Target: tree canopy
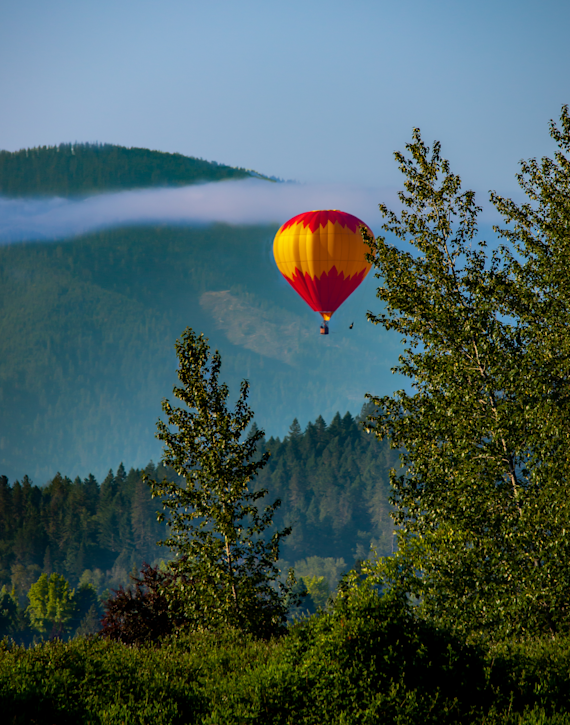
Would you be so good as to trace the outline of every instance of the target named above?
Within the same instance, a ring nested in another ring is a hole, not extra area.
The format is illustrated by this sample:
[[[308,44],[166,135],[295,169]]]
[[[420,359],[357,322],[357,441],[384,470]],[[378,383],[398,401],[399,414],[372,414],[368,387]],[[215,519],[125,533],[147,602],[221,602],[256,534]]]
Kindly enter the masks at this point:
[[[379,206],[386,220],[383,229],[415,248],[415,253],[403,251],[381,236],[370,242],[372,260],[382,281],[377,296],[386,304],[383,315],[368,314],[372,322],[400,332],[406,347],[396,370],[411,380],[412,390],[372,399],[378,407],[370,422],[379,437],[389,436],[394,446],[402,449],[403,470],[392,475],[400,549],[386,576],[417,595],[423,613],[456,629],[495,636],[559,631],[569,625],[570,569],[570,499],[568,495],[568,438],[570,403],[568,340],[568,258],[570,206],[570,120],[567,107],[562,108],[561,129],[551,123],[551,134],[560,147],[554,159],[523,163],[519,181],[529,200],[521,205],[492,193],[492,199],[508,226],[499,231],[509,244],[490,251],[478,236],[475,194],[461,189],[461,181],[442,156],[439,142],[427,148],[417,128],[405,154],[395,154],[405,179],[399,214]]]
[[[196,629],[229,626],[263,635],[273,634],[284,626],[287,608],[286,599],[294,583],[280,583],[278,565],[280,541],[291,532],[289,528],[273,532],[268,541],[263,535],[273,524],[273,514],[282,502],[278,499],[260,510],[258,503],[269,492],[265,489],[254,489],[253,480],[269,459],[269,451],[258,456],[258,447],[264,432],[254,427],[247,435],[254,413],[247,404],[249,385],[244,379],[234,410],[228,408],[229,387],[220,381],[221,357],[218,351],[211,354],[206,339],[188,327],[176,344],[179,365],[178,376],[181,384],[172,391],[185,407],[175,407],[167,400],[162,401],[167,423],[159,419],[157,436],[164,444],[163,462],[181,477],[182,481],[146,479],[151,487],[153,496],[160,498],[167,513],[168,538],[162,543],[170,548],[175,556],[168,566],[179,577],[176,601],[182,600],[189,625]]]

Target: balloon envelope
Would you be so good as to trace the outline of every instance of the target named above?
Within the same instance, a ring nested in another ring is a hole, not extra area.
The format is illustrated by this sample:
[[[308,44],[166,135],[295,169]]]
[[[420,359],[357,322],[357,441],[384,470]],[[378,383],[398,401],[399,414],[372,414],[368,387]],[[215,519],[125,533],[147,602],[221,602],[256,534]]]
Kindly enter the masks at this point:
[[[372,266],[364,257],[370,250],[361,237],[360,227],[364,226],[372,237],[372,233],[367,225],[353,215],[337,210],[317,210],[297,215],[282,225],[275,237],[273,249],[277,266],[284,277],[313,310],[320,313],[325,321],[329,320],[333,313],[360,284]]]

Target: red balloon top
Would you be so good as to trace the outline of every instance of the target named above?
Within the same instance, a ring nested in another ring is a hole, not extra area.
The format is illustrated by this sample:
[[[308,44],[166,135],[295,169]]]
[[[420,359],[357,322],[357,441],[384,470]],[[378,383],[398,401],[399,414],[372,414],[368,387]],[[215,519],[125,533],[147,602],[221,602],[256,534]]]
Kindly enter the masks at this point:
[[[279,231],[282,232],[288,228],[298,223],[302,224],[304,228],[308,227],[313,234],[320,226],[326,227],[327,222],[335,223],[339,223],[342,227],[346,227],[353,232],[357,232],[361,226],[367,226],[358,218],[348,213],[337,210],[317,210],[310,211],[297,215],[286,222]]]

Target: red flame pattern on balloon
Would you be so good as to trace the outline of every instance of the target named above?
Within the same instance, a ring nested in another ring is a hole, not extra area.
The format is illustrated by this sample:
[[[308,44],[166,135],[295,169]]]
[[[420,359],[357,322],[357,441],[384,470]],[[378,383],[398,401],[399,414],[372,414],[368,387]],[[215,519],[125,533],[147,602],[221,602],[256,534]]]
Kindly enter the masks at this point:
[[[362,282],[368,270],[364,269],[359,273],[346,278],[341,270],[339,273],[334,265],[328,273],[324,272],[317,278],[312,277],[307,273],[303,274],[296,268],[294,278],[284,277],[313,310],[319,312],[323,311],[334,312]]]
[[[353,232],[358,232],[363,222],[356,217],[348,213],[337,210],[318,210],[300,214],[290,219],[280,228],[280,233],[297,223],[301,223],[304,228],[309,228],[313,234],[320,226],[325,228],[328,222],[337,223],[341,226],[348,228]]]

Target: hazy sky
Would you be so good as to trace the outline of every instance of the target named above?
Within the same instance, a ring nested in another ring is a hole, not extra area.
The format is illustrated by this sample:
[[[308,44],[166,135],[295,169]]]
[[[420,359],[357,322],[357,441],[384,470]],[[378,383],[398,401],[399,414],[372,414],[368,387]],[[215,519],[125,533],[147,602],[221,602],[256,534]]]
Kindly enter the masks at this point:
[[[0,148],[10,149],[72,141],[96,141],[178,152],[308,183],[393,187],[400,182],[391,152],[402,148],[418,125],[427,141],[442,140],[444,153],[467,185],[485,193],[490,187],[507,194],[515,189],[514,177],[519,159],[552,152],[547,124],[570,99],[570,2],[566,0],[428,0],[287,0],[198,0],[4,0],[0,14]]]

